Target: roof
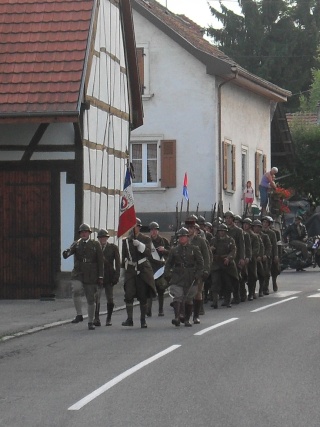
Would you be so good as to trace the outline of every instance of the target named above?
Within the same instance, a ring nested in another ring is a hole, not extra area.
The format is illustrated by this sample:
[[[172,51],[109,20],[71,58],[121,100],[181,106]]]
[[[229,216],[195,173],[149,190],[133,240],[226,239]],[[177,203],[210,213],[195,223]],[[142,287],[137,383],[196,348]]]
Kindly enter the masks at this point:
[[[299,112],[295,113],[286,113],[286,117],[289,125],[293,123],[291,122],[295,122],[313,125],[318,125],[319,118],[318,117],[318,113],[311,113],[307,112],[301,113],[303,112]]]
[[[94,0],[10,0],[1,2],[0,7],[0,117],[20,116],[63,115],[78,113],[80,109],[83,79],[93,6]]]
[[[219,49],[208,41],[203,38],[205,30],[184,15],[176,15],[163,6],[155,0],[132,0],[132,8],[142,15],[183,47],[207,66],[207,72],[213,75],[217,75],[224,79],[234,78],[233,83],[273,100],[279,102],[287,101],[287,97],[291,96],[291,92],[281,88],[247,71],[226,55]]]

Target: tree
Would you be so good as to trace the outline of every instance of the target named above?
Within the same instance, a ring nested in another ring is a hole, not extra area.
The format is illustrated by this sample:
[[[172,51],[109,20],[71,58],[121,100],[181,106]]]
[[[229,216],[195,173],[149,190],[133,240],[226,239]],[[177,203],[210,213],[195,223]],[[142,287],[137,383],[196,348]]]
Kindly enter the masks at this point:
[[[292,122],[291,133],[295,151],[295,163],[291,172],[295,172],[290,176],[281,181],[285,187],[291,187],[295,189],[298,194],[306,196],[316,205],[320,205],[320,176],[319,172],[320,164],[320,152],[319,148],[320,140],[320,126],[303,122],[298,118]]]
[[[240,16],[220,3],[221,11],[209,5],[212,14],[223,24],[222,28],[216,29],[211,26],[207,29],[207,34],[211,37],[221,50],[245,69],[279,86],[289,90],[294,94],[298,94],[309,89],[312,79],[312,68],[316,68],[317,62],[316,54],[319,39],[320,17],[320,0],[238,0],[241,11]],[[288,103],[288,108],[295,112],[299,105],[299,96],[293,96]]]

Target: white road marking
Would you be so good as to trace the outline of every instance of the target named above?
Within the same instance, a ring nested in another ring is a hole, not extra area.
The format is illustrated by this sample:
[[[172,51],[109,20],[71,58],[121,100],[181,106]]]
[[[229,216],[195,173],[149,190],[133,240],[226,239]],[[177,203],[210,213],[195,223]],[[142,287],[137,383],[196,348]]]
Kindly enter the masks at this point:
[[[320,293],[316,293],[318,294],[309,295],[308,298],[320,298]]]
[[[300,291],[278,291],[280,292],[272,293],[268,296],[283,298],[300,293],[302,292]]]
[[[214,325],[210,327],[204,329],[194,334],[194,335],[199,336],[205,334],[205,333],[217,328],[224,325],[234,321],[239,319],[237,318],[231,318],[225,321]]]
[[[80,409],[100,395],[129,376],[134,373],[151,363],[182,346],[180,345],[172,345],[172,346],[138,364],[126,371],[119,375],[102,386],[88,395],[77,402],[73,405],[68,408],[68,410],[78,410]]]
[[[279,304],[283,304],[282,303],[290,301],[295,299],[298,298],[297,295],[296,297],[292,297],[281,301],[279,301],[275,303],[267,305],[251,311],[251,313],[253,313],[261,311],[274,306]]]

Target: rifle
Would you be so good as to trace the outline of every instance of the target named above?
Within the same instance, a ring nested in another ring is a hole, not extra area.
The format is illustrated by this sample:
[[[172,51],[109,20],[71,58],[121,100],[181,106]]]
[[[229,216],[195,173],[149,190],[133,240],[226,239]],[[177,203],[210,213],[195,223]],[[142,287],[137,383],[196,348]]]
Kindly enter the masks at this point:
[[[216,204],[216,203],[216,201],[212,210],[211,222],[212,224],[213,225],[215,221]]]
[[[198,218],[199,206],[199,202],[197,205],[196,211],[196,215]]]

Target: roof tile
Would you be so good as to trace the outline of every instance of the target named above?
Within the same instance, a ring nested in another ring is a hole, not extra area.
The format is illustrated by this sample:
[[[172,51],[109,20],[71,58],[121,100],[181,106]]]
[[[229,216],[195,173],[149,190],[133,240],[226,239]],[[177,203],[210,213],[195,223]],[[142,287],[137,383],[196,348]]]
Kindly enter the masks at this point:
[[[0,115],[10,115],[27,113],[42,114],[46,113],[53,114],[65,111],[72,111],[77,112],[84,63],[94,0],[18,0],[10,0],[0,4]]]

